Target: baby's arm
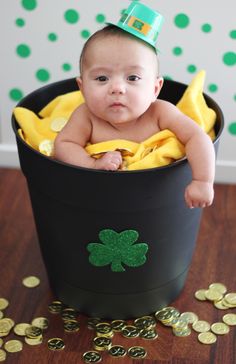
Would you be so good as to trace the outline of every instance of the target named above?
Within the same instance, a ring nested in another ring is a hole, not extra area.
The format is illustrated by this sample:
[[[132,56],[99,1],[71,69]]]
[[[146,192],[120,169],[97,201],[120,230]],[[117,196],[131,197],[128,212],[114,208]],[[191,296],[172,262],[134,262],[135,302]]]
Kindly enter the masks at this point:
[[[86,145],[89,141],[91,136],[92,129],[92,125],[88,114],[86,105],[84,104],[76,109],[65,126],[62,130],[57,136],[55,140],[54,147],[54,154],[55,158],[64,162],[74,165],[82,167],[98,169],[109,170],[117,170],[122,162],[121,152],[109,152],[99,159],[92,158],[84,149]]]
[[[202,130],[198,124],[178,110],[175,106],[165,101],[158,100],[158,110],[160,111],[159,118],[159,125],[160,129],[170,129],[185,146],[186,156],[190,164],[192,171],[192,180],[185,190],[185,199],[187,204],[190,208],[197,207],[203,207],[211,205],[214,195],[213,187],[215,171],[215,154],[213,144],[209,136]]]

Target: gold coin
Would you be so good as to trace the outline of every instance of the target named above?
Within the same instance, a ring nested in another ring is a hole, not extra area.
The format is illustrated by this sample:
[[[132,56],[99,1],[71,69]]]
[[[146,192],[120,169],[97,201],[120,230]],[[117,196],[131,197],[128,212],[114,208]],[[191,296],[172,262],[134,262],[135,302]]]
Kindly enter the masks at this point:
[[[226,310],[230,307],[227,307],[224,303],[224,299],[222,299],[222,300],[214,302],[214,306],[218,309],[222,310]]]
[[[236,305],[236,292],[232,292],[227,294],[224,296],[224,298],[227,302],[228,303],[232,305]]]
[[[12,327],[11,323],[5,319],[1,319],[0,322],[0,333],[2,333],[2,334],[10,332],[10,331]]]
[[[132,325],[127,325],[122,329],[121,333],[123,334],[121,335],[127,338],[134,338],[139,336],[139,331],[137,327]]]
[[[216,322],[211,325],[211,331],[215,333],[215,334],[222,335],[229,333],[229,329],[230,330],[228,325],[222,322]]]
[[[228,325],[232,326],[236,325],[236,314],[230,313],[226,314],[225,314],[222,319],[223,319],[224,323],[226,323]]]
[[[79,322],[76,320],[66,320],[65,322],[64,320],[64,324],[63,326],[65,331],[68,332],[75,332],[79,331],[80,327]]]
[[[9,301],[8,300],[4,298],[0,298],[0,310],[3,310],[8,307],[9,303]]]
[[[187,323],[192,324],[197,321],[198,321],[198,316],[193,312],[183,312],[180,316],[180,317],[185,319]]]
[[[74,309],[70,308],[66,308],[62,310],[61,315],[62,320],[72,320],[76,319],[77,315],[77,313]]]
[[[101,361],[102,359],[101,354],[99,352],[95,351],[88,351],[83,354],[83,361],[86,363],[97,363]]]
[[[109,350],[112,344],[112,342],[110,338],[99,336],[101,337],[95,337],[93,340],[94,349],[100,351],[104,351]]]
[[[213,301],[218,301],[222,299],[223,298],[223,294],[217,290],[215,289],[209,289],[205,292],[205,296],[208,300]]]
[[[1,310],[0,312],[0,318],[1,320],[4,316],[3,312]]]
[[[6,352],[4,350],[0,349],[0,362],[2,362],[6,360]]]
[[[174,327],[172,330],[174,335],[180,337],[185,337],[190,335],[191,334],[191,330],[187,325],[187,327],[181,330],[176,330]]]
[[[27,276],[29,277],[25,277],[22,281],[23,285],[28,288],[33,288],[39,285],[40,283],[40,279],[38,277],[34,276]]]
[[[113,320],[111,323],[111,324],[113,331],[117,332],[121,332],[122,330],[126,324],[127,323],[123,320]]]
[[[56,132],[60,132],[66,124],[67,123],[67,119],[63,117],[58,117],[54,119],[52,120],[54,121],[52,121],[50,126],[51,130]]]
[[[25,341],[28,345],[32,346],[39,345],[43,342],[43,337],[42,335],[36,338],[31,338],[25,337]]]
[[[26,332],[26,328],[30,327],[31,325],[27,323],[18,323],[14,328],[14,330],[13,328],[15,334],[19,336],[24,336],[26,335],[25,330]]]
[[[196,299],[200,300],[201,301],[205,301],[206,299],[205,295],[206,289],[199,289],[201,290],[197,290],[194,295]]]
[[[174,321],[172,325],[174,329],[178,331],[183,331],[181,330],[187,329],[188,325],[188,323],[186,319],[182,317],[182,318],[180,317],[178,318],[177,319],[175,322]]]
[[[221,300],[222,302],[222,304],[228,308],[235,308],[236,307],[235,304],[231,304],[228,302],[227,301],[225,298],[225,297]]]
[[[127,352],[125,348],[123,346],[119,345],[115,345],[111,346],[111,347],[108,352],[111,356],[117,357],[120,358],[118,357],[123,357],[125,356]]]
[[[155,327],[156,326],[156,322],[154,318],[151,316],[145,316],[138,318],[134,320],[134,325],[140,330],[147,329],[151,329]]]
[[[12,353],[21,351],[23,348],[23,343],[21,341],[17,340],[10,340],[8,341],[4,344],[5,351],[6,350],[8,352]]]
[[[96,328],[97,336],[103,336],[112,337],[114,335],[112,329],[111,324],[106,322],[101,322],[97,324],[96,323]]]
[[[96,329],[96,325],[101,322],[101,318],[96,318],[90,317],[92,318],[88,318],[87,327],[90,329]]]
[[[128,349],[128,354],[131,358],[136,359],[140,359],[146,357],[147,353],[145,349],[143,347],[139,346],[135,346]]]
[[[31,325],[30,326],[26,328],[25,333],[28,338],[37,338],[42,335],[42,329],[38,327]]]
[[[31,325],[41,328],[42,330],[46,330],[48,328],[49,324],[49,322],[47,318],[43,317],[37,317],[32,320]]]
[[[64,308],[64,304],[60,301],[53,301],[53,302],[48,305],[48,306],[50,313],[57,314],[61,312],[62,312],[62,311]]]
[[[195,322],[192,326],[193,329],[197,332],[206,332],[210,330],[210,325],[207,321],[201,320],[199,320]]]
[[[48,340],[47,344],[49,349],[52,350],[63,350],[65,347],[64,341],[60,338],[52,338]]]
[[[0,347],[2,347],[3,341],[0,337]]]
[[[210,284],[209,289],[214,289],[218,291],[224,295],[227,291],[227,287],[224,284],[220,283],[216,282],[218,283],[214,283]]]
[[[216,342],[217,340],[217,338],[215,334],[211,332],[203,332],[198,335],[198,339],[201,343],[206,344],[212,344]]]
[[[158,333],[154,330],[156,329],[142,329],[140,332],[139,336],[144,339],[147,340],[153,340],[157,338],[158,337]]]
[[[53,154],[54,146],[54,142],[52,140],[46,139],[42,141],[41,141],[38,148],[39,148],[39,151],[43,154],[47,156],[52,156]]]

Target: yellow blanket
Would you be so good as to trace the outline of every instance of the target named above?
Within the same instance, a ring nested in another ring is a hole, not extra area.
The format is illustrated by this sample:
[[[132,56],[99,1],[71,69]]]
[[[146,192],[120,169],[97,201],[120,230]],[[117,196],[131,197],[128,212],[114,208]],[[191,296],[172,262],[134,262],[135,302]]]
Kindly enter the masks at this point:
[[[22,138],[31,146],[45,155],[53,157],[53,143],[57,134],[63,127],[69,118],[74,109],[84,101],[83,97],[80,91],[74,91],[57,97],[48,104],[39,112],[39,116],[27,109],[22,107],[15,107],[14,112],[15,118],[20,126],[19,133]],[[133,170],[157,167],[167,165],[176,160],[183,158],[185,155],[184,147],[172,132],[168,130],[163,130],[139,144],[125,140],[114,140],[86,146],[87,152],[93,157],[98,158],[104,153],[108,151],[120,150],[123,157],[123,165],[122,169]],[[214,132],[213,128],[216,119],[216,115],[215,111],[208,107],[203,96],[203,90],[205,78],[205,71],[201,70],[193,79],[176,106],[184,113],[197,122],[202,128],[207,133],[214,139]]]

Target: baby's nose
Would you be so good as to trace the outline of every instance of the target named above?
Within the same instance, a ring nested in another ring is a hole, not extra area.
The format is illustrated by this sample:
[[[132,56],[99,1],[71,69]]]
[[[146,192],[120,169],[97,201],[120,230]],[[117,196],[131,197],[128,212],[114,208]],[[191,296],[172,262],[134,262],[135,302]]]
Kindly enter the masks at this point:
[[[120,81],[116,81],[111,84],[110,92],[113,94],[121,94],[125,93],[125,86],[124,82]]]

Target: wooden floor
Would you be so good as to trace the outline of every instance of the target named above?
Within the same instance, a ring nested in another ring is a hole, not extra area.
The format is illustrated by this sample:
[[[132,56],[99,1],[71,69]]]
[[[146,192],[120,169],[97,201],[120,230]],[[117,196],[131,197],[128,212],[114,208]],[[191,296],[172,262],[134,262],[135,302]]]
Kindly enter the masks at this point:
[[[24,343],[22,352],[16,353],[8,353],[6,363],[31,364],[69,364],[82,363],[82,354],[92,348],[91,341],[94,335],[93,331],[88,329],[86,323],[86,317],[82,315],[77,316],[81,326],[79,333],[64,333],[60,316],[50,314],[48,310],[48,304],[55,298],[50,290],[45,270],[40,253],[25,179],[19,170],[0,169],[0,296],[9,300],[9,307],[4,310],[5,317],[11,317],[16,323],[29,322],[35,317],[42,316],[47,317],[50,321],[49,329],[44,335],[43,344],[36,346],[30,346]],[[236,313],[236,309],[230,309],[226,311],[218,310],[209,302],[199,302],[194,297],[194,293],[197,289],[206,288],[213,282],[221,282],[225,284],[230,292],[236,291],[236,186],[230,185],[216,185],[214,205],[204,210],[200,231],[195,252],[185,287],[178,299],[171,304],[182,312],[187,311],[194,311],[202,320],[206,320],[211,323],[220,321],[225,313],[232,312]],[[131,363],[144,364],[236,364],[236,326],[231,328],[229,334],[218,336],[216,344],[210,345],[204,345],[197,341],[197,333],[193,331],[191,335],[183,338],[174,336],[169,328],[165,327],[158,323],[157,328],[159,336],[156,340],[150,341],[139,339],[126,339],[117,333],[114,338],[114,343],[119,343],[127,348],[131,346],[140,345],[146,348],[148,354],[145,359],[132,359],[128,357],[120,359],[112,358],[106,353],[102,354],[103,358],[102,362],[108,364],[118,363],[125,364]],[[64,338],[65,349],[57,352],[50,351],[47,347],[47,340],[54,337]],[[36,288],[27,288],[22,285],[22,278],[29,275],[37,275],[42,283]],[[12,331],[7,337],[2,337],[4,343],[11,339],[18,339]],[[19,339],[24,342],[24,337]]]

